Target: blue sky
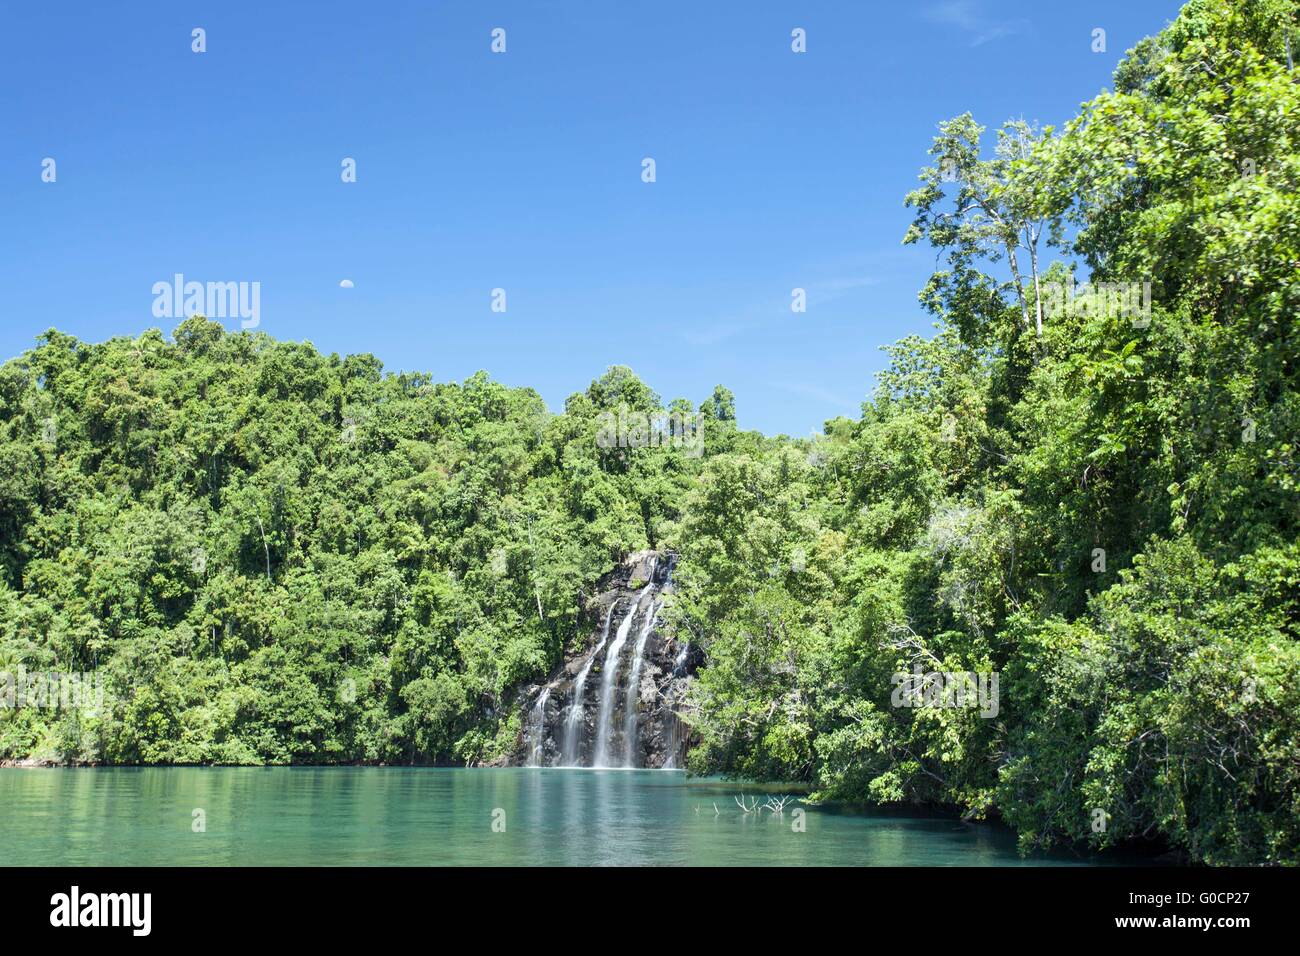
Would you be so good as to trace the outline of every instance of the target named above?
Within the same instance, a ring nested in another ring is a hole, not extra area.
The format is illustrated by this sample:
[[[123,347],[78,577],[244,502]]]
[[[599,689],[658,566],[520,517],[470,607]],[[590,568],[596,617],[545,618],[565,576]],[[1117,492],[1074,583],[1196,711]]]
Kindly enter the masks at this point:
[[[0,26],[0,273],[4,280],[0,359],[21,354],[49,326],[95,341],[178,323],[153,317],[153,284],[173,278],[261,283],[260,330],[336,353],[374,352],[389,370],[428,370],[439,380],[461,380],[481,367],[506,384],[535,386],[555,411],[611,364],[628,364],[665,398],[703,399],[718,382],[734,390],[742,427],[805,435],[836,414],[855,415],[884,359],[879,346],[932,328],[915,297],[934,265],[933,251],[899,245],[911,216],[903,206],[939,121],[968,110],[990,129],[1009,117],[1059,124],[1105,85],[1123,51],[1176,15],[1174,0],[833,2],[598,2],[583,0],[262,3],[6,4]],[[791,288],[807,289],[808,312],[790,312]],[[357,183],[340,181],[343,157],[357,160]],[[207,53],[191,52],[192,28],[206,29]],[[807,53],[790,51],[793,28],[807,30]],[[506,53],[490,52],[493,28],[506,29]],[[491,289],[506,289],[507,312],[491,311]],[[655,158],[657,182],[641,182],[642,158]],[[40,181],[44,157],[56,159],[57,182]],[[1093,28],[1106,29],[1107,52],[1091,52]]]

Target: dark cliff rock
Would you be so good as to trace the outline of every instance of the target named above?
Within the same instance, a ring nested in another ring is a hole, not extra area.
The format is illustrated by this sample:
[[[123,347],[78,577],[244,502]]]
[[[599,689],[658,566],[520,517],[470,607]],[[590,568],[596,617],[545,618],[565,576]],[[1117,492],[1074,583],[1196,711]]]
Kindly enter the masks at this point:
[[[700,656],[664,632],[658,623],[663,604],[671,599],[674,556],[647,550],[632,555],[601,582],[601,591],[588,601],[586,610],[595,626],[580,645],[572,648],[544,683],[527,687],[521,698],[524,728],[509,762],[515,765],[549,766],[682,767],[690,729],[677,718]]]

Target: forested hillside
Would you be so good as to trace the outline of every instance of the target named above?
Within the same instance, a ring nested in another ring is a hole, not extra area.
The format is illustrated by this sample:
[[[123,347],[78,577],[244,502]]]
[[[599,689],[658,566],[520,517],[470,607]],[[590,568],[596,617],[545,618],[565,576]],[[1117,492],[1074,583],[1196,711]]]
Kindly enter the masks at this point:
[[[384,373],[372,356],[337,357],[193,317],[174,330],[90,345],[50,330],[32,351],[0,367],[0,669],[93,671],[107,676],[109,706],[99,715],[29,708],[0,713],[0,756],[140,762],[479,762],[497,758],[519,739],[521,684],[538,681],[592,625],[579,612],[596,581],[626,553],[651,546],[679,554],[667,624],[705,656],[683,716],[697,735],[692,770],[807,782],[820,798],[943,805],[1015,826],[1025,847],[1148,839],[1215,863],[1300,861],[1300,472],[1297,465],[1300,272],[1300,97],[1295,0],[1193,0],[1173,25],[1130,52],[1106,91],[1057,130],[1013,121],[991,135],[969,115],[942,122],[918,187],[905,198],[916,217],[904,240],[934,247],[939,269],[920,293],[938,333],[899,342],[859,418],[829,421],[816,441],[737,431],[735,402],[721,385],[697,408],[679,398],[669,408],[700,419],[703,454],[602,442],[603,411],[664,412],[664,401],[625,367],[614,367],[552,415],[532,390],[506,388],[481,373],[459,385]],[[896,674],[922,670],[1000,675],[998,709],[896,706]]]
[[[624,553],[663,536],[684,495],[690,459],[668,449],[602,448],[597,441],[600,407],[654,408],[660,400],[625,369],[615,368],[553,416],[533,391],[508,389],[480,373],[461,385],[434,385],[422,376],[384,375],[372,356],[323,356],[309,345],[276,342],[263,334],[228,334],[217,324],[193,317],[168,340],[158,331],[90,346],[53,331],[0,375],[4,440],[0,447],[1,669],[107,672],[111,708],[90,726],[74,709],[55,722],[35,708],[0,718],[3,755],[93,755],[130,762],[479,761],[512,746],[520,723],[510,704],[516,684],[545,670],[574,636],[583,591]],[[733,441],[730,400],[721,390],[704,411],[711,443],[723,449]]]
[[[780,446],[755,456],[711,456],[681,523],[680,622],[704,638],[710,663],[698,687],[704,739],[693,766],[761,776],[810,778],[826,797],[947,802],[976,817],[996,809],[1031,847],[1079,839],[1101,846],[1129,838],[1156,837],[1211,861],[1300,860],[1300,560],[1297,449],[1300,274],[1300,80],[1291,63],[1295,3],[1191,2],[1173,26],[1130,53],[1106,92],[1058,132],[1009,123],[988,160],[970,116],[943,124],[920,187],[907,198],[917,216],[906,240],[933,244],[942,265],[921,296],[941,322],[935,339],[903,341],[860,421],[832,421],[814,454]],[[891,707],[890,676],[919,662],[928,670],[1001,673],[1001,711],[991,720],[970,709]],[[1062,303],[1040,293],[1063,283],[1074,256],[1096,283],[1151,283],[1147,315],[1081,293]]]

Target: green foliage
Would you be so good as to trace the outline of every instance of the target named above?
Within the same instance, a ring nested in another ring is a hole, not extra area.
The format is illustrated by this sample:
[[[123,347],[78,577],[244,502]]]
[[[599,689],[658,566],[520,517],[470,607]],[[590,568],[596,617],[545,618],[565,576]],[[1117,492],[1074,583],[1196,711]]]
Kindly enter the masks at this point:
[[[1100,95],[1058,131],[1007,123],[988,159],[981,154],[983,130],[969,114],[941,124],[919,187],[906,198],[917,215],[904,241],[932,243],[942,264],[919,298],[940,321],[938,337],[901,341],[859,421],[829,423],[824,438],[709,458],[683,520],[676,625],[701,645],[709,661],[695,688],[696,769],[809,780],[824,798],[947,804],[972,817],[996,814],[1018,829],[1024,847],[1161,842],[1209,863],[1300,861],[1300,727],[1297,723],[1300,608],[1296,308],[1300,290],[1300,95],[1287,38],[1299,38],[1294,1],[1194,0],[1162,35],[1141,42],[1118,69],[1115,92]],[[890,681],[918,666],[929,672],[998,672],[1001,704],[995,717],[967,709],[895,707]],[[1094,282],[1151,283],[1151,313],[1136,323],[1087,294],[1048,309],[1047,289],[1070,279],[1080,263]],[[796,573],[788,557],[797,550],[807,567]]]
[[[532,390],[506,388],[479,372],[461,385],[437,385],[420,375],[385,375],[373,356],[323,356],[307,344],[275,342],[263,334],[232,334],[197,316],[179,325],[170,342],[156,331],[92,346],[51,330],[33,351],[0,367],[0,528],[0,670],[94,672],[107,683],[104,713],[28,707],[0,712],[0,757],[159,763],[479,762],[501,757],[518,734],[517,690],[548,673],[568,646],[588,633],[582,600],[625,553],[645,547],[680,517],[680,500],[697,464],[671,448],[599,448],[598,412],[613,403],[658,413],[660,400],[626,368],[614,368],[554,417]]]
[[[511,748],[520,730],[519,688],[546,675],[589,629],[581,601],[621,555],[650,545],[679,552],[667,624],[706,659],[684,707],[694,770],[809,782],[820,798],[937,804],[1011,823],[1025,848],[1152,841],[1210,863],[1300,862],[1300,393],[1296,313],[1300,289],[1300,93],[1292,63],[1296,0],[1193,0],[1170,27],[1131,50],[1107,91],[1058,129],[1006,123],[986,157],[983,130],[969,114],[941,124],[919,187],[905,198],[916,215],[904,241],[931,243],[942,265],[919,295],[940,331],[888,347],[891,363],[859,418],[831,420],[815,439],[771,439],[737,430],[734,395],[720,385],[698,407],[705,455],[598,441],[610,413],[663,411],[659,395],[617,366],[551,416],[536,394],[476,375],[459,385],[384,373],[372,356],[336,357],[192,318],[174,332],[88,345],[51,330],[34,350],[0,368],[0,668],[94,670],[108,679],[110,707],[95,717],[29,708],[0,714],[0,755],[155,762],[493,761]],[[996,708],[899,706],[898,677],[918,670],[999,676]],[[1093,294],[1055,303],[1047,292],[1086,268],[1090,282],[1150,283],[1151,311],[1137,324]]]

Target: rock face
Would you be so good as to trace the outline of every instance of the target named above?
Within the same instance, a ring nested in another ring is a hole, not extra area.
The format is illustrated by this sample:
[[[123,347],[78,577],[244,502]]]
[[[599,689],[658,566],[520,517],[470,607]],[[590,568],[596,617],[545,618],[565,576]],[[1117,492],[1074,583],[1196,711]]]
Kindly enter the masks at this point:
[[[657,622],[665,600],[671,600],[674,555],[648,551],[633,554],[602,582],[602,591],[588,603],[588,613],[596,625],[582,645],[571,650],[545,683],[528,687],[523,695],[524,728],[512,761],[514,765],[601,767],[681,768],[689,742],[689,729],[676,715],[685,705],[687,689],[700,659],[687,644],[680,644],[660,630]]]

